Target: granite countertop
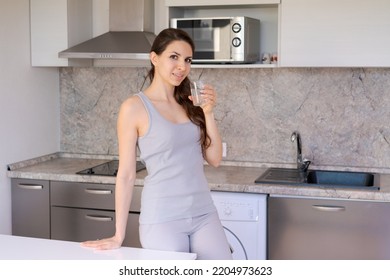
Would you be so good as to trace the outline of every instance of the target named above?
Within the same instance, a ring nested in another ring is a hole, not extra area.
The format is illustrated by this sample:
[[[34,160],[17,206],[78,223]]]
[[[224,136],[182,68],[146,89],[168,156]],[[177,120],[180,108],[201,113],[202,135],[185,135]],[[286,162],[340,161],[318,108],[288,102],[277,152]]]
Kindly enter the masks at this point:
[[[237,192],[243,192],[258,193],[274,195],[282,195],[308,197],[314,197],[367,200],[386,201],[390,201],[390,174],[380,174],[380,191],[374,190],[368,190],[340,188],[309,187],[305,185],[259,184],[254,183],[255,179],[261,175],[267,168],[267,166],[250,166],[243,164],[236,165],[223,163],[220,167],[216,168],[205,165],[205,171],[209,184],[211,190]],[[76,172],[118,158],[111,156],[100,156],[82,155],[59,153],[49,155],[8,165],[8,177],[13,178],[18,178],[44,180],[97,183],[106,184],[115,184],[115,177],[103,176],[77,175]],[[137,173],[135,185],[142,185],[144,177],[147,175],[146,170],[142,170]]]

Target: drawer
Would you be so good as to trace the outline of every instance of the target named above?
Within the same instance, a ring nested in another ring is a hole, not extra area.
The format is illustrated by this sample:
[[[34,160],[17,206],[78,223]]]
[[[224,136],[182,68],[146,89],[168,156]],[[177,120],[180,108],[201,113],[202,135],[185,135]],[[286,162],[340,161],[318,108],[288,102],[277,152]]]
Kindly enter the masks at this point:
[[[113,236],[115,232],[115,211],[109,211],[84,209],[60,207],[51,207],[51,239],[70,241],[80,242],[88,240],[95,240]],[[141,247],[139,239],[139,213],[129,213],[126,235],[123,246],[127,246],[140,248]]]
[[[63,182],[51,182],[51,191],[50,195],[51,199],[51,206],[62,206],[84,208],[91,208],[100,209],[115,210],[115,198],[114,191],[115,187],[114,185],[100,184],[85,183]]]
[[[115,210],[115,185],[105,184],[86,183],[64,182],[59,182],[53,181],[51,184],[50,194],[51,202],[51,206],[62,206],[80,208],[87,208],[107,210]],[[142,187],[136,185],[134,188],[130,211],[135,212],[140,212],[140,206]]]

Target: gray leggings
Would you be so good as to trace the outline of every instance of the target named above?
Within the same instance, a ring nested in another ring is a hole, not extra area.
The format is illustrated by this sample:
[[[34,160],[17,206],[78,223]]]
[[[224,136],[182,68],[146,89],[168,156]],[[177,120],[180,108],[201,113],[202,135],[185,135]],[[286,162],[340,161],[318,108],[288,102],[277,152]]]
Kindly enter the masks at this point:
[[[232,255],[229,247],[224,230],[218,216],[217,212],[207,214],[196,217],[156,224],[140,224],[140,240],[143,248],[149,249],[196,253],[199,260],[221,260],[232,259]]]

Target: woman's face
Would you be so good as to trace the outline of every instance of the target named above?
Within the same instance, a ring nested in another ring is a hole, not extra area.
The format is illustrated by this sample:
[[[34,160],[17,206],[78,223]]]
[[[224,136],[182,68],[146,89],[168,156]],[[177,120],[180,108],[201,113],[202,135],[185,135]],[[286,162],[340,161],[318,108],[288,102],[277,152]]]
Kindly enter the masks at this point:
[[[164,52],[159,55],[153,52],[151,54],[151,60],[155,68],[155,77],[160,76],[164,82],[170,84],[168,85],[176,86],[180,85],[182,81],[186,78],[189,73],[191,68],[192,56],[193,55],[191,46],[187,42],[183,41],[174,41],[168,45]]]

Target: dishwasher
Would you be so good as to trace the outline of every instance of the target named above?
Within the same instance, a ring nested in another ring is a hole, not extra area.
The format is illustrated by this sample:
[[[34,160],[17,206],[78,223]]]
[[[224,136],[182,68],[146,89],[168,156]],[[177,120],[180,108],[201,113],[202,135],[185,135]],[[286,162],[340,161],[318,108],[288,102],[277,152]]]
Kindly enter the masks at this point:
[[[300,197],[271,195],[268,199],[268,227],[267,231],[268,241],[268,259],[273,260],[340,260],[344,259],[357,260],[385,260],[390,259],[390,221],[389,217],[390,209],[390,203],[386,202],[340,199],[316,198],[311,197],[307,198]]]

